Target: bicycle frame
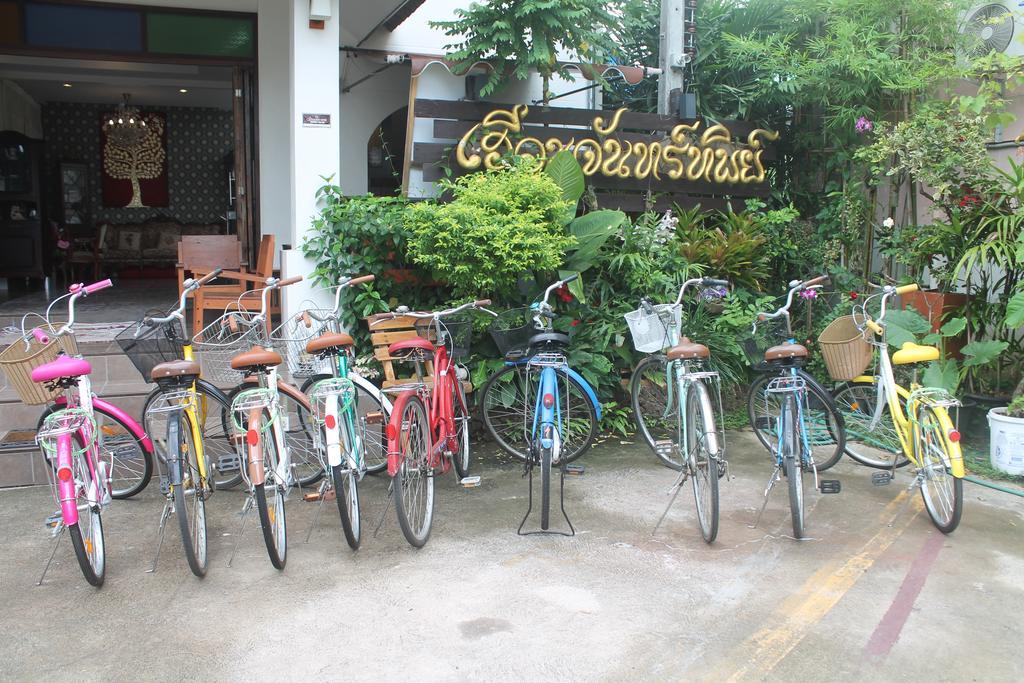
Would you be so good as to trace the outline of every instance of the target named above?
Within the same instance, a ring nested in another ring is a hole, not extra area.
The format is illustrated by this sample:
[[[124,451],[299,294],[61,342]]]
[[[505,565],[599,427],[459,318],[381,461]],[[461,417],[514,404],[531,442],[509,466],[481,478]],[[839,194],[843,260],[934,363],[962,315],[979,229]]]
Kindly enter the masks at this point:
[[[403,409],[410,396],[418,393],[424,401],[430,426],[429,435],[430,439],[428,461],[431,469],[440,465],[442,473],[446,473],[450,467],[449,461],[440,457],[455,434],[454,416],[451,398],[453,392],[460,396],[451,383],[458,380],[453,379],[452,368],[445,344],[436,344],[432,357],[434,372],[433,386],[404,392],[396,399],[390,419],[388,433],[388,474],[393,478],[402,464],[399,453],[398,442],[402,431],[400,422]]]
[[[915,415],[919,405],[932,404],[942,431],[942,436],[951,460],[950,467],[954,477],[961,478],[966,475],[961,448],[958,442],[951,441],[948,436],[954,427],[945,406],[937,404],[929,398],[918,393],[920,386],[912,385],[910,392],[896,382],[890,356],[887,348],[879,348],[879,374],[875,376],[862,375],[854,378],[853,383],[875,384],[877,391],[877,397],[869,429],[876,428],[882,416],[883,406],[888,405],[903,452],[916,466],[921,467],[921,462],[916,451],[918,425],[910,416]],[[906,411],[900,406],[899,398],[905,399]]]

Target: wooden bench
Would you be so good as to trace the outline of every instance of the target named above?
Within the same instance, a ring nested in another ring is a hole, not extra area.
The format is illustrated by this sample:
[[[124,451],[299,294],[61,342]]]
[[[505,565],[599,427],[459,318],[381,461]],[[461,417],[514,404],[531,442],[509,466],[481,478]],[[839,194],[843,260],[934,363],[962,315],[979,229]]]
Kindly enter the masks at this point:
[[[418,337],[415,327],[416,319],[408,316],[399,316],[389,320],[386,313],[365,318],[370,328],[370,334],[375,358],[383,365],[384,377],[381,388],[386,390],[391,387],[417,381],[414,363],[391,356],[388,352],[389,346],[396,342]],[[427,361],[422,364],[425,375],[423,379],[429,386],[433,380],[433,365],[431,361]],[[466,394],[472,392],[472,383],[466,379],[462,384]]]

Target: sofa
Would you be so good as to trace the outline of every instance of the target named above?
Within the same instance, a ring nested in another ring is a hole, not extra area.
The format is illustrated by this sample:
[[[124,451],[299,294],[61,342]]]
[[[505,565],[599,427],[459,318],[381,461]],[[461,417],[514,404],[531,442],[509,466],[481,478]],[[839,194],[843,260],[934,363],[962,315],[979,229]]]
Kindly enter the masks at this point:
[[[177,260],[177,246],[182,235],[206,235],[223,234],[226,227],[222,224],[184,224],[167,217],[155,217],[139,223],[123,224],[104,223],[99,226],[96,232],[101,239],[99,246],[99,257],[105,271],[116,270],[121,267],[132,268],[172,268]]]

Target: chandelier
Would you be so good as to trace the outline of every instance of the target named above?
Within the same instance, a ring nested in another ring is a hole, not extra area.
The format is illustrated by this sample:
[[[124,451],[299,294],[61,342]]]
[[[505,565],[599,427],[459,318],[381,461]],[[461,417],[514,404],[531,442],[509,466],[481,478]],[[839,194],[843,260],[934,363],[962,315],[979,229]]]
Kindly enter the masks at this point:
[[[130,97],[129,93],[124,93],[122,101],[117,110],[107,121],[106,133],[116,144],[126,147],[131,147],[139,144],[147,132],[147,125],[138,108],[130,105]]]

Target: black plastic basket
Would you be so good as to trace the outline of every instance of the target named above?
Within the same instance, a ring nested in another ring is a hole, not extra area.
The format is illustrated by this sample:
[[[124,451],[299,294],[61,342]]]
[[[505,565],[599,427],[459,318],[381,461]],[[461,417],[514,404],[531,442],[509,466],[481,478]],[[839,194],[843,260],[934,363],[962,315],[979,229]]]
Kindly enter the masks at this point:
[[[444,342],[452,359],[468,356],[472,339],[473,324],[471,319],[460,317],[447,317],[439,320],[431,319],[420,319],[415,324],[415,329],[418,335],[436,345]]]
[[[772,347],[786,342],[793,337],[788,328],[785,317],[780,317],[757,322],[756,330],[747,334],[742,343],[743,349],[749,363],[754,366],[764,363],[765,352]]]
[[[538,332],[533,320],[534,312],[528,307],[507,310],[493,319],[489,327],[489,332],[502,355],[506,355],[513,351],[526,349],[530,339]]]
[[[181,321],[176,319],[166,323],[153,325],[145,325],[143,320],[133,324],[118,334],[115,339],[122,350],[147,382],[151,381],[151,373],[153,368],[160,363],[177,360],[183,358],[183,349],[186,339]],[[163,312],[156,314],[162,316]]]

